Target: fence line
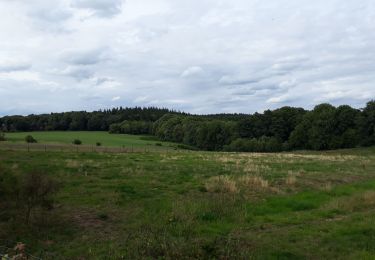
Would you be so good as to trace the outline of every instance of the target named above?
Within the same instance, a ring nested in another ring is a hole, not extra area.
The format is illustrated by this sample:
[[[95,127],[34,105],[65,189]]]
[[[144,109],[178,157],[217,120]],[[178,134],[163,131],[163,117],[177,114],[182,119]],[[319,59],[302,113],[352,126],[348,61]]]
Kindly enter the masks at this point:
[[[87,152],[110,153],[136,153],[159,152],[163,152],[167,153],[173,151],[179,151],[172,147],[163,147],[159,148],[155,147],[136,147],[132,146],[128,147],[124,146],[118,147],[98,146],[90,145],[74,145],[52,144],[28,144],[8,143],[0,142],[0,149],[4,150],[19,151],[25,151],[29,152],[33,151],[50,152]]]

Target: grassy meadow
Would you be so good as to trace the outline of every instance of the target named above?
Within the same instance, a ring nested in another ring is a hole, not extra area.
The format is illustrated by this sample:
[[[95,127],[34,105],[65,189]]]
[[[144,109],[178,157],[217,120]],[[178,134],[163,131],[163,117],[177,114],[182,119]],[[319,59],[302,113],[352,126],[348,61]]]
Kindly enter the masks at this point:
[[[26,243],[27,253],[46,259],[374,259],[375,252],[375,148],[323,152],[303,152],[268,154],[171,151],[167,153],[123,153],[119,154],[99,153],[0,151],[0,171],[23,175],[37,171],[59,181],[61,188],[56,196],[54,209],[47,212],[37,210],[33,212],[30,226],[23,223],[22,214],[0,213],[0,245],[14,246],[14,241]],[[39,139],[54,142],[47,134]],[[58,141],[63,142],[70,138],[61,137]],[[86,142],[96,140],[94,136]],[[38,140],[38,135],[32,134]]]
[[[96,145],[97,142],[100,142],[102,146],[113,147],[123,147],[121,146],[131,147],[131,146],[140,148],[150,146],[156,145],[161,143],[166,146],[175,146],[176,144],[165,142],[161,142],[156,139],[152,136],[140,136],[120,134],[109,134],[108,132],[100,131],[94,131],[90,132],[86,131],[52,131],[50,132],[21,132],[7,133],[6,136],[7,141],[11,143],[25,143],[25,137],[28,135],[32,135],[39,143],[48,144],[72,144],[73,139],[78,139],[82,141],[82,145]]]

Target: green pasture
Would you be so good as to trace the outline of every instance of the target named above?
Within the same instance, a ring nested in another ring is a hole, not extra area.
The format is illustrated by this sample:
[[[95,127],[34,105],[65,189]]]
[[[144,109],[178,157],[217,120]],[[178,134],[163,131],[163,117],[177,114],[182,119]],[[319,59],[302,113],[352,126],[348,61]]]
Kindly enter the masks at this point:
[[[31,226],[23,224],[22,211],[0,213],[0,241],[10,248],[15,241],[25,243],[29,254],[47,259],[375,259],[375,148],[325,152],[304,152],[269,154],[188,152],[111,154],[95,153],[0,151],[0,168],[3,173],[22,175],[37,171],[57,180],[62,187],[55,199],[55,208],[49,212],[33,211]],[[96,142],[85,134],[80,138]],[[75,134],[69,133],[66,138],[66,143]],[[133,140],[139,144],[144,141]]]
[[[24,132],[6,133],[6,138],[8,142],[17,143],[25,143],[25,137],[29,135],[33,136],[39,143],[48,144],[72,144],[74,139],[78,139],[82,141],[82,145],[96,145],[97,142],[100,142],[102,146],[115,147],[123,147],[121,146],[132,147],[130,146],[139,147],[154,146],[157,144],[161,144],[164,146],[175,146],[175,144],[166,142],[161,142],[157,140],[151,136],[141,136],[118,134],[109,134],[108,132],[100,131],[95,131],[91,132],[87,131],[52,131],[50,132]]]

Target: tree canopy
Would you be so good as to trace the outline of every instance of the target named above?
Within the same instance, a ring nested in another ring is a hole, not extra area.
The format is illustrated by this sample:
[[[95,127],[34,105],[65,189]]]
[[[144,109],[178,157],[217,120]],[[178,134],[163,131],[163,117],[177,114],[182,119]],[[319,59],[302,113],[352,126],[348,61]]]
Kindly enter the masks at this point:
[[[55,113],[42,115],[16,116],[7,116],[0,119],[1,131],[40,131],[69,130],[108,131],[112,133],[154,135],[161,140],[182,143],[187,146],[210,151],[223,151],[272,152],[285,150],[298,149],[324,150],[375,145],[375,101],[369,101],[364,109],[356,109],[346,105],[336,107],[329,104],[319,104],[311,112],[301,108],[285,107],[274,110],[267,110],[263,113],[248,114],[233,114],[193,115],[161,108],[119,108],[90,112],[83,111],[79,112]]]

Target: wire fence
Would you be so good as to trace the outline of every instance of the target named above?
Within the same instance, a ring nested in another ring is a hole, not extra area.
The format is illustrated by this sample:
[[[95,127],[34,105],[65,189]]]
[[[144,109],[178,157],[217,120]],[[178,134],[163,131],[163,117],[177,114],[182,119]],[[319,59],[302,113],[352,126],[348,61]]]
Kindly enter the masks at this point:
[[[37,144],[29,143],[31,144],[14,143],[10,143],[0,142],[0,150],[21,151],[25,151],[29,152],[33,151],[50,152],[87,152],[110,153],[136,153],[159,152],[166,152],[179,151],[174,147],[160,146],[162,147],[154,146],[137,147],[131,146],[109,147],[105,146],[85,145],[74,145],[52,144]]]

